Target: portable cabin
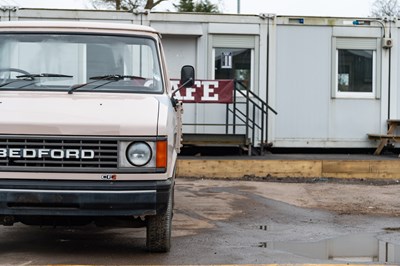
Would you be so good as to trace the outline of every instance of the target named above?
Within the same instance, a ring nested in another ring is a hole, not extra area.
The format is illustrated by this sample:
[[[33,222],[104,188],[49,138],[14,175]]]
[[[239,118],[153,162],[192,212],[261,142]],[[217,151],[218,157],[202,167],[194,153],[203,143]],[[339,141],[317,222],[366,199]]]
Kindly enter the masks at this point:
[[[88,10],[21,9],[3,6],[0,10],[0,20],[75,20],[141,24],[148,25],[161,32],[171,77],[179,78],[182,65],[190,64],[195,67],[199,87],[177,94],[183,99],[192,97],[196,90],[200,90],[200,96],[207,92],[208,98],[184,103],[184,133],[189,143],[192,139],[205,142],[213,137],[223,145],[239,140],[244,145],[256,147],[268,145],[280,148],[370,148],[378,146],[376,142],[368,138],[368,134],[386,135],[387,131],[387,121],[400,118],[400,86],[397,76],[400,55],[397,48],[399,40],[399,23],[397,19],[350,18],[279,16],[271,14],[249,15],[181,13],[163,12],[128,12]],[[219,84],[214,80],[235,80],[230,101],[219,101]],[[204,92],[203,81],[209,81]]]

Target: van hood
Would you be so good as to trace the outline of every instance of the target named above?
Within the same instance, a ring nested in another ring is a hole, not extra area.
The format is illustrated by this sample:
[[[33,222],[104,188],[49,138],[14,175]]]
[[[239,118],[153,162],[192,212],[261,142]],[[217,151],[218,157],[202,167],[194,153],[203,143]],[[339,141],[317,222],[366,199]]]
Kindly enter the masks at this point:
[[[157,135],[159,104],[158,99],[149,95],[131,94],[91,93],[81,93],[68,94],[65,92],[18,92],[0,91],[0,134],[23,134],[52,135],[80,135],[133,136],[152,136]]]

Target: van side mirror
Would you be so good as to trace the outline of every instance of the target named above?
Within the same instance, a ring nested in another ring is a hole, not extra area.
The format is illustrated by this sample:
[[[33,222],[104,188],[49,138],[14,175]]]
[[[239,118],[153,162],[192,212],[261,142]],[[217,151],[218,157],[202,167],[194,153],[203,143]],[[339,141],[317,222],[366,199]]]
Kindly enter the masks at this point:
[[[173,98],[176,93],[183,88],[186,88],[191,87],[194,85],[195,77],[195,72],[194,67],[189,65],[186,65],[182,67],[181,72],[181,76],[180,83],[179,87],[172,92],[171,97]]]
[[[182,67],[181,72],[181,77],[180,82],[181,86],[186,88],[191,87],[194,85],[195,77],[195,72],[194,67],[189,65],[186,65]]]

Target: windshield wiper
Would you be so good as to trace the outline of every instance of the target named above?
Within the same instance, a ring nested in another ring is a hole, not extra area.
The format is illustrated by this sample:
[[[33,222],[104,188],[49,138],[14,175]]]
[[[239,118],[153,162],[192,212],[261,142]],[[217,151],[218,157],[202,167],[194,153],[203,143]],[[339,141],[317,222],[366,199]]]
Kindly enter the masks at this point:
[[[68,75],[58,74],[46,73],[43,73],[39,74],[29,74],[19,75],[15,77],[19,80],[14,80],[7,82],[3,84],[0,84],[0,88],[11,84],[14,83],[24,81],[34,81],[36,77],[37,78],[40,77],[59,78],[71,78],[74,76]],[[30,83],[19,87],[13,88],[16,89],[20,89],[31,85],[36,83],[37,82],[32,82]]]
[[[98,76],[90,77],[90,79],[103,80],[113,80],[118,81],[126,78],[133,79],[140,79],[145,80],[145,78],[139,76],[129,75],[121,75],[115,74],[117,75],[108,75]]]
[[[142,79],[144,80],[146,78],[136,76],[128,75],[105,75],[101,76],[95,76],[88,78],[93,80],[95,81],[93,81],[81,84],[77,84],[70,87],[68,91],[68,94],[72,94],[73,92],[74,91],[85,86],[101,81],[108,81],[104,83],[99,85],[91,89],[95,89],[101,87],[110,83],[122,80],[126,78],[135,79]]]
[[[19,80],[12,80],[8,82],[1,84],[0,83],[0,88],[11,84],[14,83],[24,81],[32,81],[36,79],[34,78],[41,77],[50,77],[63,78],[63,77],[67,78],[71,78],[74,76],[60,74],[43,73],[39,74],[29,74],[19,75],[15,77]],[[33,83],[29,83],[29,84],[16,88],[17,89],[23,88],[30,85],[35,84]]]
[[[61,78],[71,78],[74,76],[61,74],[45,73],[41,73],[39,74],[27,74],[16,76],[16,78],[29,78],[33,80],[33,79],[38,77]]]
[[[25,81],[34,81],[36,77],[37,78],[41,77],[56,78],[71,78],[74,76],[61,74],[45,73],[41,73],[39,74],[28,74],[20,75],[16,76],[17,80],[12,80],[8,82],[1,84],[0,83],[0,88],[11,84],[13,83]],[[36,83],[37,82],[31,82],[31,83],[18,87],[14,88],[17,89],[18,89],[26,87]]]

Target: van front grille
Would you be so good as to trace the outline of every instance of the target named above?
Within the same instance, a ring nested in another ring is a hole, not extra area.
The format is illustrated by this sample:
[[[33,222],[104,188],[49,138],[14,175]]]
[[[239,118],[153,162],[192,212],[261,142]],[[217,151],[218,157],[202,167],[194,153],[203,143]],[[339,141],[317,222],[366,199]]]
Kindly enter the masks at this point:
[[[59,171],[63,172],[80,171],[89,171],[97,169],[118,169],[118,140],[103,138],[77,137],[69,137],[61,136],[57,137],[29,136],[0,136],[0,169],[4,171]]]

